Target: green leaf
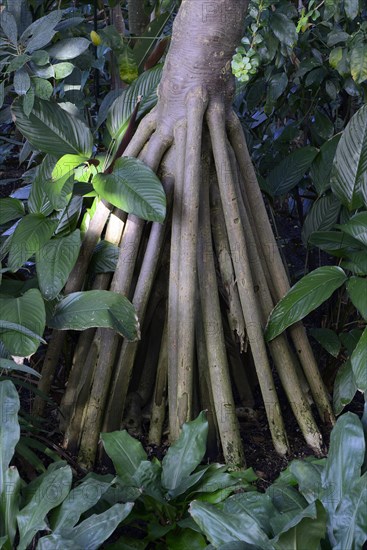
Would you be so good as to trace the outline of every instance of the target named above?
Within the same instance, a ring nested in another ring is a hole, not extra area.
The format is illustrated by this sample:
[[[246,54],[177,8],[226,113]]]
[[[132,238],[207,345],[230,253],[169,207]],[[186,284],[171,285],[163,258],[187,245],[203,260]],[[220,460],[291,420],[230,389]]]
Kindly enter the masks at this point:
[[[85,38],[79,37],[73,37],[59,41],[48,49],[49,56],[62,61],[74,59],[86,51],[91,43],[90,41]]]
[[[11,43],[15,46],[18,44],[17,39],[18,32],[17,25],[16,21],[12,13],[4,9],[3,9],[1,13],[0,21],[0,25],[5,35]]]
[[[16,520],[19,509],[20,493],[23,483],[16,467],[11,467],[4,470],[3,484],[6,489],[2,491],[0,480],[0,517],[2,521],[2,526],[0,523],[0,540],[2,532],[7,533],[7,540],[11,543],[8,545],[2,546],[0,541],[0,547],[5,550],[9,548],[15,548],[14,542],[17,530],[17,522]]]
[[[337,334],[333,330],[324,328],[314,328],[310,330],[310,333],[324,349],[334,357],[338,357],[341,347],[341,343],[339,338]]]
[[[347,255],[349,256],[353,251],[359,251],[361,248],[361,244],[354,238],[340,231],[319,231],[311,234],[309,238],[308,243],[328,252],[328,253],[338,257],[343,257]]]
[[[166,214],[166,199],[163,187],[159,180],[152,170],[146,166],[138,159],[126,157],[122,157],[116,161],[112,174],[96,174],[92,181],[94,187],[98,194],[103,198],[124,211],[133,214],[147,220],[152,221],[163,222]]]
[[[46,81],[46,77],[42,78],[38,77],[33,77],[32,80],[34,87],[34,92],[38,99],[49,101],[53,93],[53,87],[51,83],[47,80]]]
[[[367,211],[358,213],[351,218],[349,220],[347,223],[338,226],[342,231],[350,235],[362,243],[367,247]]]
[[[72,63],[68,62],[63,62],[55,64],[53,66],[55,73],[55,79],[57,80],[61,80],[65,78],[70,75],[73,71],[74,70],[74,66]]]
[[[265,333],[267,342],[271,340],[283,332],[286,328],[299,321],[329,298],[337,288],[343,285],[347,278],[346,274],[340,267],[332,266],[325,266],[317,269],[305,276],[293,286],[274,308],[269,317]]]
[[[350,298],[353,304],[361,314],[363,318],[367,321],[367,279],[358,277],[351,277],[347,283],[347,290]]]
[[[334,161],[330,183],[333,191],[340,199],[345,206],[352,210],[363,205],[364,202],[367,207],[367,105],[363,105],[357,112],[350,121],[344,131],[338,145]]]
[[[44,536],[39,539],[37,546],[37,550],[85,550],[81,546],[77,545],[75,541],[59,534],[51,534],[53,535]]]
[[[57,296],[67,282],[69,275],[77,260],[81,244],[80,231],[77,230],[67,236],[50,240],[41,250],[36,253],[36,264],[39,286],[43,296],[47,300],[52,300]]]
[[[330,185],[330,178],[332,166],[338,144],[342,134],[337,134],[321,146],[319,151],[312,164],[310,174],[314,185],[319,195],[323,193]]]
[[[33,87],[30,87],[23,99],[23,110],[24,114],[28,117],[30,114],[33,108],[35,99],[35,92]],[[29,148],[29,145],[27,141],[27,145]]]
[[[119,74],[122,81],[131,84],[138,76],[138,68],[134,56],[133,52],[128,45],[124,45],[123,51],[118,55],[118,62]]]
[[[125,430],[106,433],[102,433],[101,438],[105,451],[112,461],[118,475],[125,484],[131,485],[132,483],[133,477],[141,462],[147,460],[147,456],[140,442],[131,436],[125,431]]]
[[[333,194],[329,194],[322,197],[315,201],[305,220],[302,230],[302,239],[305,245],[306,245],[311,234],[316,231],[326,231],[331,229],[336,222],[338,218],[341,206],[340,201]]]
[[[357,275],[367,275],[367,255],[365,250],[357,252],[349,252],[346,257],[346,260],[342,262],[341,267],[345,268],[350,270]]]
[[[10,380],[0,381],[0,495],[3,496],[4,482],[5,473],[9,466],[14,454],[15,447],[19,440],[20,434],[20,429],[18,419],[18,413],[20,406],[18,394],[14,385]]]
[[[325,538],[326,532],[326,526],[327,516],[324,508],[320,501],[317,501],[312,503],[292,520],[283,530],[279,537],[276,537],[277,547],[282,550],[303,550],[305,542],[307,540],[307,547],[311,549],[319,548],[321,540]]]
[[[44,190],[44,182],[51,178],[52,170],[56,162],[56,158],[49,155],[46,155],[41,164],[37,166],[34,179],[31,187],[31,191],[28,200],[28,208],[30,213],[39,213],[47,216],[54,210]]]
[[[186,549],[195,550],[206,549],[207,545],[206,541],[203,535],[191,529],[180,529],[178,532],[174,531],[169,532],[166,536],[166,542],[168,550],[172,549],[177,550],[188,550]]]
[[[31,55],[32,60],[36,65],[43,66],[49,63],[49,55],[47,51],[43,50],[37,50]]]
[[[39,530],[47,529],[47,525],[45,521],[46,517],[50,510],[59,505],[66,497],[70,490],[72,479],[72,472],[70,466],[66,465],[54,470],[49,468],[43,476],[42,480],[28,504],[20,511],[17,517],[20,539],[19,538],[18,550],[25,550]]]
[[[185,423],[182,427],[181,433],[177,441],[170,446],[162,462],[162,485],[167,489],[172,491],[178,487],[186,477],[190,475],[193,471],[201,462],[205,454],[208,429],[208,424],[205,413],[201,412],[197,418],[193,421]]]
[[[54,314],[49,323],[49,327],[61,330],[83,330],[94,327],[112,328],[117,332],[129,340],[133,341],[139,338],[139,323],[133,306],[126,297],[114,292],[102,290],[87,291],[71,293],[58,303],[55,309]]]
[[[41,376],[36,370],[23,364],[19,364],[9,359],[4,358],[0,358],[0,369],[3,369],[11,371],[13,370],[25,373],[30,374],[38,378],[42,377]]]
[[[280,162],[270,173],[267,178],[267,184],[272,196],[284,195],[298,184],[310,167],[318,152],[316,148],[309,146],[296,150]]]
[[[52,512],[50,520],[50,524],[52,528],[53,534],[58,533],[69,534],[80,519],[81,515],[86,512],[94,506],[111,486],[111,482],[102,481],[92,478],[86,479],[70,492],[61,505]]]
[[[26,46],[25,51],[32,54],[34,51],[42,49],[45,46],[51,41],[56,32],[55,28],[62,18],[62,10],[55,10],[50,13],[34,21],[23,33],[20,38],[21,43]]]
[[[363,429],[361,421],[355,414],[348,412],[340,417],[332,431],[331,436],[329,452],[324,471],[322,473],[322,484],[323,492],[322,501],[330,516],[329,530],[333,528],[333,516],[338,506],[349,494],[354,484],[359,478],[361,474],[361,467],[364,461],[365,445]]]
[[[344,9],[347,16],[350,20],[353,20],[358,16],[359,12],[359,0],[344,0]]]
[[[268,82],[267,99],[267,103],[273,106],[278,98],[283,94],[287,87],[288,83],[288,76],[283,72],[272,75]]]
[[[92,153],[93,141],[91,132],[84,123],[80,119],[76,119],[55,103],[53,103],[36,99],[33,109],[29,117],[26,117],[20,107],[15,101],[12,106],[12,111],[15,118],[15,122],[18,128],[33,146],[44,152],[56,155],[58,157],[67,154],[72,154],[83,155],[90,157]]]
[[[39,251],[50,239],[57,225],[57,221],[48,219],[41,214],[29,214],[21,219],[14,232],[11,243],[8,262],[8,267],[14,271],[22,267],[27,260],[35,253]]]
[[[92,273],[101,273],[114,272],[116,268],[119,252],[119,247],[107,241],[104,240],[99,242],[94,251],[91,261],[89,265],[89,271]]]
[[[52,171],[52,176],[44,182],[44,188],[51,203],[56,210],[60,210],[66,207],[69,202],[71,197],[74,180],[75,169],[86,161],[87,157],[79,155],[72,155],[68,154],[61,157],[56,164]]]
[[[296,478],[299,491],[306,499],[309,504],[320,498],[321,490],[321,474],[323,470],[324,464],[320,464],[321,461],[307,462],[304,460],[292,460],[292,461],[289,467],[291,474]]]
[[[363,82],[367,80],[367,43],[360,43],[353,48],[351,52],[351,72],[353,80],[358,84],[362,84]]]
[[[14,85],[14,89],[17,94],[22,96],[26,94],[30,87],[31,83],[30,78],[28,73],[24,67],[22,67],[15,72],[14,77],[13,83]]]
[[[19,69],[25,65],[30,59],[29,55],[24,54],[20,54],[13,58],[7,67],[6,72],[10,73]]]
[[[235,515],[225,512],[210,504],[194,501],[190,504],[189,511],[191,516],[211,543],[216,547],[223,544],[236,541],[243,541],[252,544],[257,548],[273,550],[274,548],[266,535],[252,517],[243,512]]]
[[[22,201],[10,197],[0,198],[0,226],[12,220],[18,219],[24,216],[25,212],[24,206]]]
[[[47,343],[43,339],[41,335],[39,335],[23,326],[19,324],[8,321],[0,320],[0,330],[2,333],[11,332],[20,333],[18,334],[24,335],[32,339],[34,339],[38,342]],[[13,337],[19,337],[16,333]]]
[[[283,14],[277,11],[271,12],[270,19],[270,28],[279,41],[287,46],[292,47],[297,41],[298,37],[295,24],[284,14]]]
[[[356,384],[358,388],[361,392],[367,392],[367,331],[367,327],[366,327],[351,357],[351,363]],[[367,282],[366,278],[363,280]],[[366,299],[366,294],[364,298]]]
[[[134,503],[129,502],[124,504],[116,504],[107,509],[106,511],[100,514],[93,514],[82,522],[72,530],[72,539],[75,543],[75,544],[84,549],[93,550],[99,549],[103,543],[109,538],[118,526],[130,513],[134,505]]]
[[[272,532],[270,521],[270,518],[276,514],[277,512],[269,495],[264,494],[260,494],[256,492],[250,492],[246,493],[238,493],[225,500],[223,510],[226,512],[235,516],[243,512],[253,518],[253,521],[258,524],[261,529],[269,536],[273,533]]]
[[[7,350],[13,355],[24,357],[35,353],[39,345],[39,341],[42,340],[42,336],[35,337],[43,334],[45,326],[45,313],[44,302],[38,289],[30,289],[18,298],[0,298],[0,304],[1,318],[12,323],[23,326],[33,332],[36,336],[30,336],[27,334],[21,334],[14,330],[6,330],[6,328],[0,326],[0,336]]]
[[[367,472],[358,479],[357,479],[349,495],[342,502],[335,516],[333,517],[335,542],[335,548],[345,549],[350,548],[354,550],[358,550],[364,547],[364,543],[367,541],[366,528],[366,513],[367,491]]]

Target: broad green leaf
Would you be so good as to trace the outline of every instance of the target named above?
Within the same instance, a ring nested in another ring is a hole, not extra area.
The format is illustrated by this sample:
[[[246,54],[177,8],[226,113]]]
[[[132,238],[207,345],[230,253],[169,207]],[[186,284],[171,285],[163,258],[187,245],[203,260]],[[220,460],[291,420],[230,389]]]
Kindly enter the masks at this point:
[[[342,550],[347,549],[358,550],[364,548],[364,544],[367,540],[366,523],[367,484],[367,473],[357,479],[350,493],[343,500],[340,506],[336,512],[332,517],[333,529],[333,536],[335,539],[335,548]]]
[[[356,384],[358,388],[361,392],[367,392],[367,327],[366,327],[351,357],[351,363]]]
[[[285,329],[303,318],[329,298],[335,290],[342,286],[347,279],[345,272],[340,267],[332,266],[325,266],[317,269],[305,276],[293,286],[274,308],[269,317],[265,333],[268,342],[283,332]]]
[[[101,438],[105,451],[112,461],[118,475],[125,484],[132,485],[132,479],[141,462],[147,460],[147,456],[140,442],[131,436],[125,431],[125,430],[106,433],[102,433]]]
[[[9,73],[13,72],[19,69],[25,65],[30,59],[29,55],[23,54],[19,54],[21,55],[18,55],[12,59],[7,67],[6,72]]]
[[[27,71],[24,67],[22,67],[15,72],[13,81],[14,87],[15,92],[19,95],[24,96],[30,88],[31,82],[29,75]]]
[[[55,79],[57,80],[61,80],[65,78],[70,75],[73,71],[74,70],[74,66],[72,63],[68,62],[63,62],[55,64],[53,66],[55,73]]]
[[[103,240],[98,243],[95,249],[89,266],[89,271],[92,273],[104,273],[111,272],[115,271],[117,263],[119,252],[119,247],[107,241]]]
[[[350,298],[353,304],[361,314],[363,318],[367,321],[367,279],[358,277],[351,277],[347,283],[347,290]]]
[[[312,163],[310,173],[314,185],[319,195],[323,193],[330,185],[330,178],[332,165],[338,143],[342,134],[338,134],[326,142],[321,146],[319,152]]]
[[[252,517],[254,522],[258,524],[261,529],[269,536],[273,535],[270,522],[270,518],[277,512],[269,495],[264,494],[260,494],[256,492],[249,492],[247,493],[240,493],[232,496],[224,501],[223,506],[224,511],[235,516],[243,512]]]
[[[114,292],[102,290],[93,290],[89,291],[71,293],[58,303],[55,309],[53,317],[49,322],[49,327],[61,330],[83,330],[94,327],[112,328],[117,332],[129,340],[133,341],[139,338],[139,323],[133,306],[126,297]]]
[[[294,517],[301,513],[307,506],[307,501],[299,492],[295,487],[286,485],[281,482],[274,483],[267,489],[266,494],[270,496],[274,505],[278,512],[279,513],[272,514],[269,519],[274,533],[280,533],[286,525],[293,521]]]
[[[289,467],[290,471],[297,481],[299,490],[306,499],[309,504],[320,498],[321,488],[321,475],[324,465],[311,462],[307,462],[304,460],[292,460],[292,461]]]
[[[360,207],[364,202],[367,207],[367,105],[363,105],[352,118],[345,129],[339,142],[334,160],[331,178],[331,187],[334,193],[339,197],[343,204],[351,210]]]
[[[133,214],[147,220],[152,221],[163,222],[166,214],[166,199],[164,190],[162,184],[152,170],[143,164],[140,160],[127,157],[122,157],[116,161],[112,174],[96,174],[92,181],[94,187],[97,192],[103,198],[124,211]]]
[[[260,528],[253,518],[244,512],[235,515],[225,512],[210,504],[194,501],[190,504],[189,511],[191,516],[211,543],[216,547],[226,543],[237,541],[243,541],[252,544],[258,548],[266,550],[273,550],[273,546],[266,535]]]
[[[50,535],[41,537],[38,542],[36,550],[85,550],[84,548],[76,544],[74,540],[70,539],[65,536],[58,534],[52,534]]]
[[[18,546],[18,550],[25,550],[39,530],[47,529],[47,525],[45,521],[46,517],[50,510],[58,506],[66,497],[70,490],[72,479],[72,472],[69,464],[54,470],[48,469],[43,476],[42,480],[28,504],[19,512],[17,519],[20,537]]]
[[[23,98],[23,109],[25,116],[29,116],[33,108],[35,99],[35,92],[33,87],[30,87],[26,94]],[[28,140],[26,143],[28,148],[30,149],[30,144],[29,146]]]
[[[305,245],[306,245],[311,234],[316,231],[329,231],[337,221],[341,206],[340,201],[331,194],[321,197],[315,201],[305,220],[302,230],[302,239]]]
[[[362,243],[367,247],[367,212],[366,211],[355,214],[347,223],[338,226],[342,231],[350,235]]]
[[[33,109],[29,117],[26,118],[19,105],[13,103],[12,110],[15,120],[16,125],[33,146],[44,152],[52,154],[58,157],[67,154],[83,155],[90,157],[92,153],[93,142],[92,135],[89,129],[80,119],[76,119],[55,103],[36,99]]]
[[[12,335],[15,338],[19,338],[19,334],[20,334],[28,337],[35,340],[39,343],[39,342],[46,343],[46,341],[41,336],[21,325],[10,321],[5,321],[1,319],[0,322],[0,330],[3,334],[8,332],[15,333],[19,333]],[[10,339],[10,334],[8,338],[6,335],[6,339]],[[8,366],[9,368],[9,363]]]
[[[361,467],[364,461],[365,447],[365,442],[362,424],[359,418],[353,413],[347,412],[340,417],[332,431],[331,436],[329,452],[325,467],[322,473],[322,484],[323,492],[322,501],[329,514],[329,533],[333,526],[333,516],[338,506],[350,493],[355,483],[359,478],[361,474]]]
[[[47,80],[45,75],[45,77],[34,77],[32,78],[32,82],[34,86],[34,91],[35,95],[38,99],[49,101],[53,93],[53,87],[51,83]]]
[[[19,200],[10,197],[0,198],[0,226],[6,223],[9,221],[17,219],[23,217],[25,213],[23,202]]]
[[[358,252],[350,252],[346,255],[346,259],[342,262],[341,267],[345,268],[350,270],[357,275],[367,275],[367,258],[366,249]]]
[[[162,66],[157,66],[141,74],[113,103],[109,111],[107,119],[107,127],[111,136],[115,141],[114,152],[116,150],[127,128],[130,117],[136,105],[138,97],[142,97],[139,107],[137,118],[141,117],[151,109],[157,103],[157,89],[162,73]]]
[[[0,494],[1,496],[4,488],[5,473],[9,466],[14,454],[15,447],[19,440],[20,434],[20,429],[18,419],[18,413],[20,406],[19,397],[16,389],[13,383],[10,380],[0,381]]]
[[[23,32],[20,38],[21,43],[26,46],[25,51],[32,54],[35,50],[40,50],[51,41],[56,32],[55,29],[56,26],[62,18],[62,10],[55,10],[35,21]]]
[[[203,535],[191,529],[181,529],[177,532],[169,532],[166,537],[167,550],[173,549],[178,550],[199,550],[207,548],[207,544],[205,539]]]
[[[271,171],[267,178],[267,184],[272,196],[284,195],[298,184],[310,167],[318,152],[316,148],[309,146],[296,150],[283,160]]]
[[[2,491],[1,482],[0,478],[0,517],[2,521],[0,524],[0,540],[2,534],[7,533],[9,544],[1,547],[5,550],[8,548],[15,548],[14,542],[17,529],[17,522],[16,520],[19,509],[20,493],[23,483],[16,467],[11,467],[4,470],[3,484],[6,490]]]
[[[25,374],[30,374],[38,378],[42,377],[41,376],[37,371],[32,368],[28,366],[23,364],[19,364],[9,359],[4,358],[0,358],[0,369],[3,369],[11,371],[12,370],[27,373]]]
[[[297,42],[298,35],[297,34],[296,27],[292,20],[290,19],[284,14],[274,11],[276,12],[271,12],[270,21],[270,28],[275,35],[281,43],[291,47]]]
[[[353,48],[351,52],[351,72],[353,80],[358,84],[362,84],[363,82],[367,80],[367,43],[360,43]]]
[[[186,477],[190,475],[193,471],[201,462],[205,454],[208,429],[208,423],[204,412],[201,412],[197,418],[193,421],[185,423],[182,427],[181,433],[177,441],[171,445],[164,458],[162,464],[162,485],[167,489],[172,491],[178,487]]]
[[[349,256],[353,251],[358,251],[362,249],[360,242],[352,237],[340,231],[319,231],[311,234],[309,238],[308,243],[328,252],[328,253],[338,257],[343,257],[347,255]]]
[[[62,211],[58,213],[58,225],[55,231],[55,236],[62,236],[67,235],[71,232],[75,230],[82,210],[83,204],[83,197],[77,196],[73,196],[70,202]]]
[[[23,217],[17,226],[12,237],[10,252],[9,251],[8,267],[14,271],[22,267],[27,260],[35,253],[39,251],[50,239],[57,225],[57,221],[49,219],[41,214],[29,214]]]
[[[168,504],[165,499],[161,483],[161,477],[162,467],[160,463],[145,460],[141,461],[132,478],[132,485],[140,489],[143,494],[151,497],[156,501],[162,504]]]
[[[50,155],[46,155],[41,164],[37,167],[27,205],[30,213],[39,213],[47,216],[54,210],[44,190],[44,181],[50,179],[52,171],[57,159]]]
[[[49,63],[49,55],[47,51],[43,50],[38,50],[33,53],[31,57],[33,62],[40,66],[43,66]]]
[[[307,540],[307,547],[311,549],[319,548],[321,540],[325,538],[327,517],[326,512],[320,500],[312,503],[292,520],[283,530],[279,537],[276,537],[276,548],[280,550],[303,550],[305,542]]]
[[[85,38],[79,37],[74,37],[61,40],[48,49],[49,56],[62,61],[74,59],[86,51],[91,43],[90,41]]]
[[[70,200],[74,182],[74,177],[75,169],[86,161],[88,157],[77,155],[72,155],[68,154],[60,158],[53,169],[51,177],[44,182],[44,189],[53,206],[56,210],[60,210],[66,207]]]
[[[88,159],[87,157],[79,155],[74,155],[68,154],[61,157],[57,162],[55,166],[52,171],[52,180],[55,181],[62,177],[62,176],[69,175],[78,167],[84,164]]]
[[[77,230],[67,236],[50,240],[41,250],[36,253],[36,264],[39,286],[43,296],[47,300],[52,300],[57,296],[67,282],[69,275],[77,260],[81,244],[80,231]]]
[[[70,492],[60,506],[51,513],[50,523],[53,533],[59,533],[68,534],[78,522],[82,514],[92,508],[101,498],[111,485],[111,482],[102,481],[92,478],[86,479]]]
[[[343,345],[346,349],[349,355],[350,356],[351,356],[359,340],[362,335],[363,330],[361,329],[352,329],[347,332],[343,332],[339,335]]]
[[[356,18],[359,12],[359,0],[344,0],[344,9],[348,19],[353,20]]]
[[[283,94],[287,87],[288,83],[288,76],[283,72],[272,75],[268,82],[267,101],[272,107],[278,98]]]
[[[99,549],[102,545],[112,534],[118,526],[130,513],[134,505],[134,503],[129,502],[124,504],[116,504],[107,509],[106,511],[100,514],[94,514],[86,519],[72,530],[72,540],[79,546],[84,549],[93,550]]]
[[[169,500],[173,500],[187,492],[192,488],[192,490],[190,493],[190,501],[194,498],[193,496],[196,492],[196,486],[199,482],[203,480],[206,472],[209,468],[207,466],[203,468],[196,471],[190,475],[186,476],[175,488],[168,491],[165,497]],[[200,495],[202,501],[203,500],[209,502],[210,500],[205,498],[203,494]]]
[[[324,349],[334,357],[338,357],[341,347],[341,342],[337,334],[333,330],[324,328],[314,328],[310,330],[310,333]]]
[[[10,330],[0,326],[0,337],[8,351],[13,355],[24,357],[35,353],[39,345],[39,341],[42,340],[42,336],[35,337],[43,334],[45,326],[45,313],[44,302],[38,289],[30,289],[18,298],[0,298],[0,306],[1,318],[17,325],[21,325],[36,334],[32,336],[18,332],[15,330]]]

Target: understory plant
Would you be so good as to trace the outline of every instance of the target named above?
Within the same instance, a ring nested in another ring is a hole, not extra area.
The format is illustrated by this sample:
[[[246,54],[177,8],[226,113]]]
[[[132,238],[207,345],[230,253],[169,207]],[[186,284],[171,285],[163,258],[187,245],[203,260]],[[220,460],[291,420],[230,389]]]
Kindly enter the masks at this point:
[[[114,464],[116,475],[88,474],[75,484],[70,466],[62,460],[51,464],[44,473],[27,483],[21,478],[16,466],[10,465],[20,432],[18,420],[19,398],[12,381],[1,381],[0,386],[0,549],[25,549],[31,544],[39,550],[60,548],[89,549],[108,548],[112,550],[145,549],[229,548],[268,550],[304,549],[359,550],[365,542],[365,509],[367,494],[365,429],[367,420],[367,408],[362,419],[351,413],[342,414],[333,430],[328,458],[318,459],[294,460],[272,485],[263,492],[258,491],[255,484],[257,477],[252,470],[234,470],[218,463],[202,464],[206,451],[208,424],[205,413],[201,413],[195,420],[185,424],[178,440],[168,450],[162,462],[155,458],[149,460],[140,442],[123,430],[100,435],[104,449]]]

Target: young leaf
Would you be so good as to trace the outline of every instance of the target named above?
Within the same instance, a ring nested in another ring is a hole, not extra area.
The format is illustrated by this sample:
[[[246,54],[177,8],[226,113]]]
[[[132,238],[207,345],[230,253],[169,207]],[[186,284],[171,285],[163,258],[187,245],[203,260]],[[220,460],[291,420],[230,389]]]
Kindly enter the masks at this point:
[[[133,214],[147,220],[152,221],[163,222],[166,214],[166,199],[163,187],[159,180],[152,170],[146,166],[138,159],[126,157],[122,157],[116,161],[112,174],[96,174],[92,181],[94,188],[103,198],[124,211]]]
[[[21,333],[16,330],[10,330],[0,326],[1,339],[4,343],[7,350],[13,355],[24,357],[35,353],[39,345],[39,341],[42,340],[42,336],[37,336],[43,334],[45,326],[45,311],[43,299],[38,289],[30,289],[18,298],[0,298],[0,304],[1,318],[5,320],[28,329],[33,332],[32,336],[27,333]]]
[[[366,327],[351,357],[351,363],[355,379],[356,384],[358,388],[361,392],[367,392],[367,327]]]
[[[299,321],[329,298],[337,288],[339,288],[348,279],[345,273],[341,268],[334,266],[325,266],[317,269],[305,276],[291,288],[275,307],[271,313],[268,321],[265,333],[268,342],[283,332],[286,328]]]
[[[39,251],[50,239],[57,225],[57,220],[53,220],[46,218],[41,214],[29,214],[21,219],[14,232],[12,239],[8,262],[8,267],[14,271],[22,267],[27,260],[35,253]]]
[[[185,478],[190,475],[203,459],[206,449],[206,444],[208,429],[208,423],[204,412],[201,412],[195,420],[184,424],[180,435],[178,439],[169,449],[162,462],[162,485],[169,490],[173,490],[178,487]]]
[[[93,142],[92,134],[83,121],[72,116],[55,103],[36,99],[34,105],[33,109],[29,117],[25,116],[19,104],[15,101],[12,106],[12,111],[17,127],[34,147],[44,152],[52,154],[58,157],[66,154],[91,156],[92,152]]]
[[[140,442],[131,436],[125,431],[125,430],[106,433],[102,433],[101,438],[105,451],[112,461],[118,475],[125,484],[132,485],[132,479],[141,462],[147,460],[147,456]]]
[[[352,118],[345,129],[339,142],[334,160],[331,178],[331,187],[335,195],[339,197],[343,204],[351,210],[362,206],[365,201],[367,206],[367,191],[365,191],[367,174],[367,105],[363,105]]]
[[[39,285],[42,294],[46,300],[52,300],[58,295],[66,283],[69,275],[78,257],[81,244],[80,231],[77,230],[67,236],[50,240],[43,248],[36,253],[36,266]]]
[[[87,291],[71,293],[58,303],[55,309],[53,317],[49,322],[49,326],[61,330],[84,330],[88,328],[96,327],[111,328],[129,340],[134,341],[139,338],[139,323],[133,306],[126,297],[114,292],[102,290]]]

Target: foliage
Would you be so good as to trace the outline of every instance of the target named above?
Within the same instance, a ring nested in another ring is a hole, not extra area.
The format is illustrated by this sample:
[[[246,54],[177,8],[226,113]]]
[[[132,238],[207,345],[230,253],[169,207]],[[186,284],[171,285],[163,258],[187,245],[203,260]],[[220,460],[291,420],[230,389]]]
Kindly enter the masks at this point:
[[[97,549],[114,531],[121,522],[131,511],[133,503],[115,504],[102,513],[91,515],[90,511],[109,489],[113,482],[106,477],[99,480],[88,476],[72,490],[72,470],[63,460],[51,464],[46,471],[27,484],[20,476],[17,467],[9,465],[19,438],[20,430],[18,421],[19,399],[17,392],[11,381],[1,381],[0,386],[0,544],[2,549],[7,550],[15,547],[20,550],[25,550],[33,540],[38,550],[52,548]]]

